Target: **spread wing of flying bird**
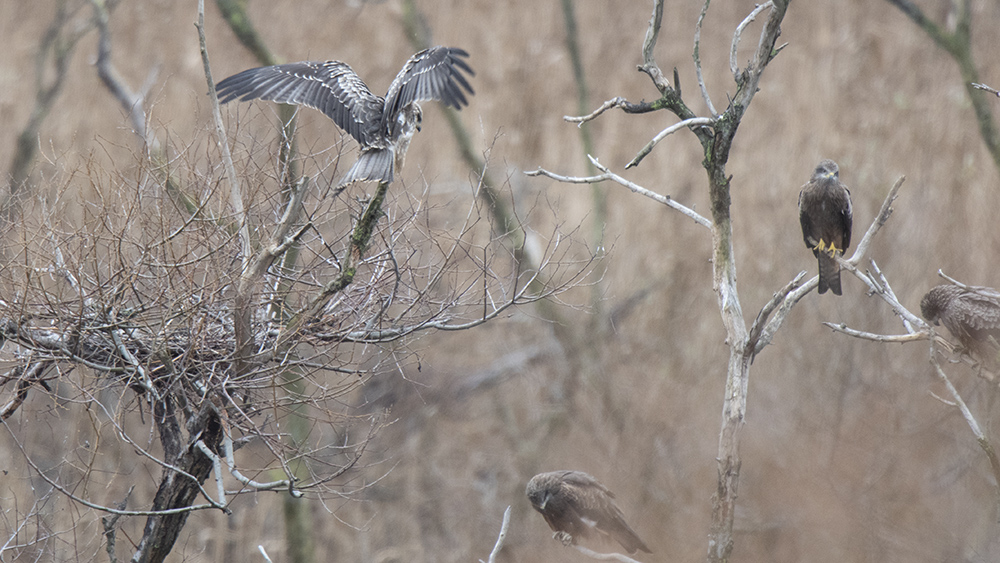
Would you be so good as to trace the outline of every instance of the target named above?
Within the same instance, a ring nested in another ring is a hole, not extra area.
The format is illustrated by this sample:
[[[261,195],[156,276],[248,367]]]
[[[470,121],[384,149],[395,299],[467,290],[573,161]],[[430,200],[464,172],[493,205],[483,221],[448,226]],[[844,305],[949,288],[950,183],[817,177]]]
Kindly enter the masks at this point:
[[[809,182],[801,189],[798,202],[801,228],[806,246],[812,250],[818,261],[819,278],[818,293],[823,294],[829,289],[836,295],[841,295],[840,267],[835,257],[843,254],[850,245],[853,217],[849,189],[839,181],[839,167],[833,160],[823,160],[817,166]]]
[[[528,483],[526,493],[532,505],[544,518],[557,537],[561,534],[569,535],[568,542],[577,543],[577,539],[593,536],[595,532],[614,539],[630,553],[640,550],[651,554],[651,551],[626,522],[623,514],[614,502],[614,494],[606,487],[589,474],[578,471],[554,471],[536,475]]]
[[[419,101],[437,101],[459,110],[468,104],[466,93],[475,94],[463,72],[473,77],[474,72],[464,59],[470,55],[460,48],[436,46],[416,53],[407,61],[390,86],[385,97],[376,96],[348,64],[338,61],[315,62],[308,61],[249,69],[220,81],[216,88],[220,103],[258,99],[307,106],[323,112],[361,145],[361,155],[339,184],[361,181],[391,182],[401,167],[412,136],[420,127],[422,116]]]

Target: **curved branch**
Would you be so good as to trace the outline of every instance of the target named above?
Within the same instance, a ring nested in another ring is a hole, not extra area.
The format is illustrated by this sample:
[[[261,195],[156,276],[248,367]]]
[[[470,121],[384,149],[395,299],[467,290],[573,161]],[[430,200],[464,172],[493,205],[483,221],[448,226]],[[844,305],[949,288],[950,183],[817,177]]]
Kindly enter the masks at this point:
[[[508,506],[505,511],[503,516],[501,529],[494,547],[489,556],[488,563],[495,563],[496,558],[502,547],[507,534],[510,521],[511,506]]]
[[[893,210],[891,206],[897,197],[899,189],[905,180],[905,176],[900,176],[890,189],[878,213],[859,243],[858,244],[855,251],[850,258],[845,261],[856,266],[860,261],[863,256],[867,254],[871,242],[891,215]]]
[[[902,343],[929,339],[930,333],[924,330],[905,334],[893,335],[885,335],[852,329],[841,323],[823,322],[824,325],[838,332],[858,338],[878,342],[887,342]]]
[[[634,192],[643,195],[672,208],[691,218],[697,223],[707,228],[712,228],[712,222],[692,209],[677,202],[669,196],[665,196],[651,191],[623,178],[612,172],[596,160],[593,156],[589,156],[592,162],[604,174],[588,177],[571,177],[558,175],[543,169],[538,169],[524,173],[529,176],[545,176],[564,183],[595,183],[610,180],[620,184]]]
[[[639,69],[649,75],[657,89],[660,91],[661,95],[666,95],[674,90],[662,73],[655,61],[653,51],[657,41],[662,20],[663,8],[663,0],[654,0],[654,9],[644,38],[642,50],[643,62]]]
[[[756,18],[763,10],[774,7],[773,2],[769,1],[759,5],[736,27],[731,45],[730,60],[730,69],[736,82],[740,83],[740,72],[737,60],[738,47],[743,30],[756,19]],[[707,9],[707,1],[705,6]]]
[[[683,120],[675,124],[668,127],[656,135],[625,167],[626,169],[634,167],[639,164],[644,157],[650,153],[655,145],[667,136],[677,131],[686,127],[705,126],[713,125],[717,121],[713,118],[698,117]]]
[[[584,555],[596,560],[613,561],[618,561],[622,563],[639,563],[638,561],[623,554],[619,553],[602,553],[591,550],[578,544],[571,544],[572,547]]]
[[[703,22],[709,8],[710,0],[705,0],[703,6],[696,24],[694,38],[693,59],[695,64],[696,77],[703,98],[712,116],[717,118],[718,114],[710,98],[704,81],[700,56],[700,37]]]

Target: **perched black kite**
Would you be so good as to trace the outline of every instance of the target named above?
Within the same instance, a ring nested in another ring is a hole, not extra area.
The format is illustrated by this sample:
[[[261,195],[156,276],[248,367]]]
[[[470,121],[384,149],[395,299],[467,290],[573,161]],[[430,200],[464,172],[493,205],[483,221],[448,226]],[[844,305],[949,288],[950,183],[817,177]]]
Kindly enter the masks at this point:
[[[940,285],[931,289],[921,300],[921,313],[929,321],[935,324],[943,324],[971,355],[995,368],[1000,360],[1000,293],[993,289],[984,287],[970,287],[964,288],[954,285]]]
[[[651,554],[649,549],[625,521],[622,512],[614,503],[614,494],[589,474],[577,471],[555,471],[536,475],[528,483],[526,493],[534,508],[541,513],[551,528],[564,544],[575,543],[578,538],[591,536],[594,530],[617,541],[630,553],[640,550]]]
[[[818,293],[823,294],[829,289],[836,295],[841,295],[840,267],[835,258],[836,254],[841,256],[850,244],[852,225],[852,208],[849,189],[839,181],[839,167],[833,160],[823,160],[817,166],[810,181],[802,189],[799,196],[799,212],[804,241],[818,259],[819,280],[818,285]]]
[[[375,95],[361,79],[347,64],[337,61],[318,62],[308,61],[249,69],[218,82],[217,91],[221,104],[238,98],[242,101],[257,99],[308,106],[322,111],[361,145],[361,156],[341,181],[340,185],[356,181],[392,182],[395,170],[400,169],[411,138],[420,128],[422,112],[417,102],[435,100],[459,110],[468,103],[463,88],[470,94],[474,93],[462,71],[474,76],[472,69],[461,57],[469,57],[463,49],[438,46],[418,52],[409,59],[390,86],[385,98]]]

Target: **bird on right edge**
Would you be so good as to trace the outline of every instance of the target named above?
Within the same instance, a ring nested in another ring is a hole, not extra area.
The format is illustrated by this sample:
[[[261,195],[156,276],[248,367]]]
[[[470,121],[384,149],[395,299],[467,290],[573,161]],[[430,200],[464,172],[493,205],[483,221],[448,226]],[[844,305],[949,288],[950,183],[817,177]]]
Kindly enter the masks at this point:
[[[934,325],[943,324],[954,337],[958,339],[965,352],[981,363],[992,372],[1000,365],[1000,292],[992,288],[971,286],[963,287],[955,285],[940,285],[931,289],[922,299],[920,304],[922,316]]]
[[[839,167],[834,161],[827,159],[821,161],[816,167],[810,180],[801,190],[798,202],[801,227],[806,246],[812,250],[818,261],[818,293],[822,294],[829,290],[836,295],[842,295],[840,272],[840,266],[836,259],[837,255],[842,255],[850,245],[853,216],[849,189],[839,181]]]

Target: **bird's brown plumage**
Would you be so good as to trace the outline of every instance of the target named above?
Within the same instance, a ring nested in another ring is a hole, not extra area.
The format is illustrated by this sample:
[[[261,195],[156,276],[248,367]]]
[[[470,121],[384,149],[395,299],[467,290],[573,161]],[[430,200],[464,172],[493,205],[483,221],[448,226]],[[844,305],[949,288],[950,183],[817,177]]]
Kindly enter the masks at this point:
[[[960,287],[956,285],[940,285],[931,289],[921,300],[921,313],[929,321],[935,324],[943,324],[968,352],[977,359],[986,363],[990,370],[1000,366],[1000,292],[994,289],[985,287]]]
[[[468,104],[465,92],[474,93],[462,71],[474,76],[473,71],[463,59],[470,55],[462,49],[438,46],[418,52],[409,59],[391,84],[385,98],[375,95],[348,64],[338,61],[307,61],[249,69],[224,79],[216,85],[220,104],[236,99],[243,101],[260,99],[284,103],[304,105],[321,111],[361,144],[361,157],[339,183],[344,184],[355,181],[391,182],[401,164],[411,137],[419,127],[422,115],[418,102],[436,100],[456,109]]]
[[[536,475],[528,483],[526,493],[534,508],[540,512],[553,531],[567,533],[574,544],[580,538],[592,536],[595,531],[614,539],[631,554],[639,550],[650,553],[651,551],[626,522],[621,511],[614,503],[614,494],[589,474],[577,471],[554,471]]]
[[[801,228],[806,246],[812,250],[818,261],[819,271],[818,293],[825,293],[828,289],[838,296],[842,294],[840,279],[840,267],[834,255],[841,255],[850,245],[853,217],[850,193],[847,187],[839,181],[839,166],[833,160],[823,160],[817,166],[810,181],[801,190],[798,201]]]

